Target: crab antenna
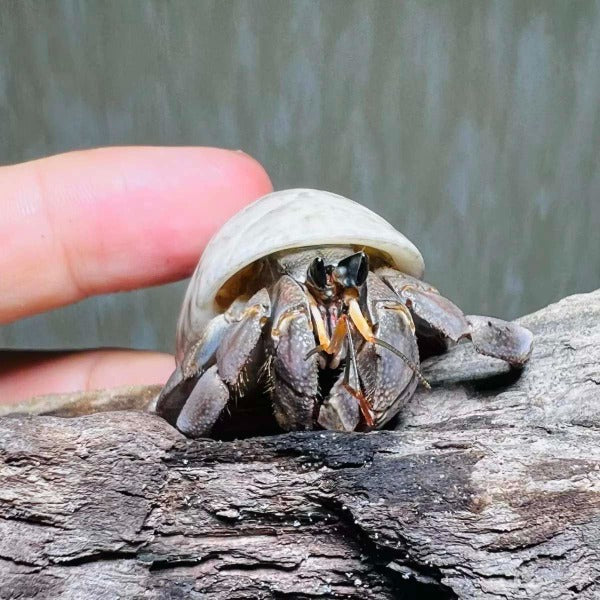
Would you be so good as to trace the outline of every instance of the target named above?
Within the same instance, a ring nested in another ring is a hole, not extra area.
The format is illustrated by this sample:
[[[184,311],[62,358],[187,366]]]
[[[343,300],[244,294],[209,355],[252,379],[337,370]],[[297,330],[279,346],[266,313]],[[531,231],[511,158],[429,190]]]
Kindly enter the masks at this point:
[[[418,366],[414,363],[404,354],[399,350],[385,341],[374,337],[370,341],[375,344],[380,346],[388,350],[396,355],[404,361],[413,371],[426,389],[430,390],[431,386],[425,378],[421,372]]]

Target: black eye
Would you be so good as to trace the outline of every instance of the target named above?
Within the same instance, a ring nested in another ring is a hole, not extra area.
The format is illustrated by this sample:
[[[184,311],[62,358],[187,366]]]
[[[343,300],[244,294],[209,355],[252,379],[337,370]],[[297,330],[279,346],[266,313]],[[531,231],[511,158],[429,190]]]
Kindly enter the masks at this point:
[[[367,278],[369,270],[369,264],[368,257],[365,253],[361,251],[346,258],[340,261],[336,269],[337,280],[346,287],[359,287],[363,285]]]
[[[327,275],[325,263],[321,257],[316,257],[310,265],[307,274],[308,282],[314,285],[317,289],[322,289],[326,288],[327,284]]]

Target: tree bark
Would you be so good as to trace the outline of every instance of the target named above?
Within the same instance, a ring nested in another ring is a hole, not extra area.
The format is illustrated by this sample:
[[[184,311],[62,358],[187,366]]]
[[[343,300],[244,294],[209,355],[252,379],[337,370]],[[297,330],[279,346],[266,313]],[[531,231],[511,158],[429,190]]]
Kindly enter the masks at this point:
[[[434,386],[431,392],[419,391],[393,431],[358,434],[323,432],[295,433],[230,441],[188,440],[156,416],[142,412],[111,412],[70,419],[46,416],[17,416],[0,418],[0,598],[322,598],[555,599],[600,598],[600,292],[569,297],[519,321],[535,333],[535,350],[522,374],[501,362],[478,355],[466,343],[428,362],[424,372]]]

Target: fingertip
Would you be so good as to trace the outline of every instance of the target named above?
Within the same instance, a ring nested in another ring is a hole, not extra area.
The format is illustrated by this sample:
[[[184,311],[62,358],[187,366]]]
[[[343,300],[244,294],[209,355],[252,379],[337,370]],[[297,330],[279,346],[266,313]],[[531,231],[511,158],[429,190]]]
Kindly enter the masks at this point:
[[[254,157],[241,149],[206,148],[218,154],[225,153],[230,157],[235,157],[231,160],[231,164],[235,166],[237,171],[241,178],[246,179],[249,188],[249,192],[253,192],[253,197],[261,196],[272,191],[273,187],[269,175],[261,163]]]
[[[72,152],[0,169],[0,188],[3,212],[0,222],[0,237],[4,251],[0,259],[0,322],[7,322],[23,316],[79,300],[89,295],[126,290],[173,281],[190,275],[207,241],[226,220],[250,202],[272,190],[270,179],[258,161],[242,151],[205,147],[114,147]]]
[[[68,211],[53,213],[68,256],[86,258],[70,260],[71,271],[87,295],[134,288],[184,278],[191,273],[206,243],[225,221],[249,203],[272,190],[271,182],[265,170],[257,160],[241,151],[209,147],[117,147],[82,152],[80,157],[90,165],[82,170],[94,178],[86,181],[79,200],[71,201]],[[92,201],[84,201],[86,189],[92,190]],[[72,226],[73,214],[80,225],[76,231]],[[72,168],[68,155],[64,155],[65,166]],[[54,182],[58,171],[53,168]]]

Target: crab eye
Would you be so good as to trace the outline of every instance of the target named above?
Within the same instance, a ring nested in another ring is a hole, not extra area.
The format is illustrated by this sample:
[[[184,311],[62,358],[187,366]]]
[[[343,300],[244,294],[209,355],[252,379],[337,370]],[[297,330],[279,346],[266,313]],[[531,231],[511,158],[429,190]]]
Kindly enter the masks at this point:
[[[367,278],[369,270],[369,265],[368,256],[362,251],[345,258],[339,262],[335,270],[336,280],[345,287],[359,287],[363,285]]]
[[[316,257],[310,265],[308,271],[308,282],[315,286],[316,288],[321,289],[325,289],[327,286],[327,273],[325,263],[321,257]]]

